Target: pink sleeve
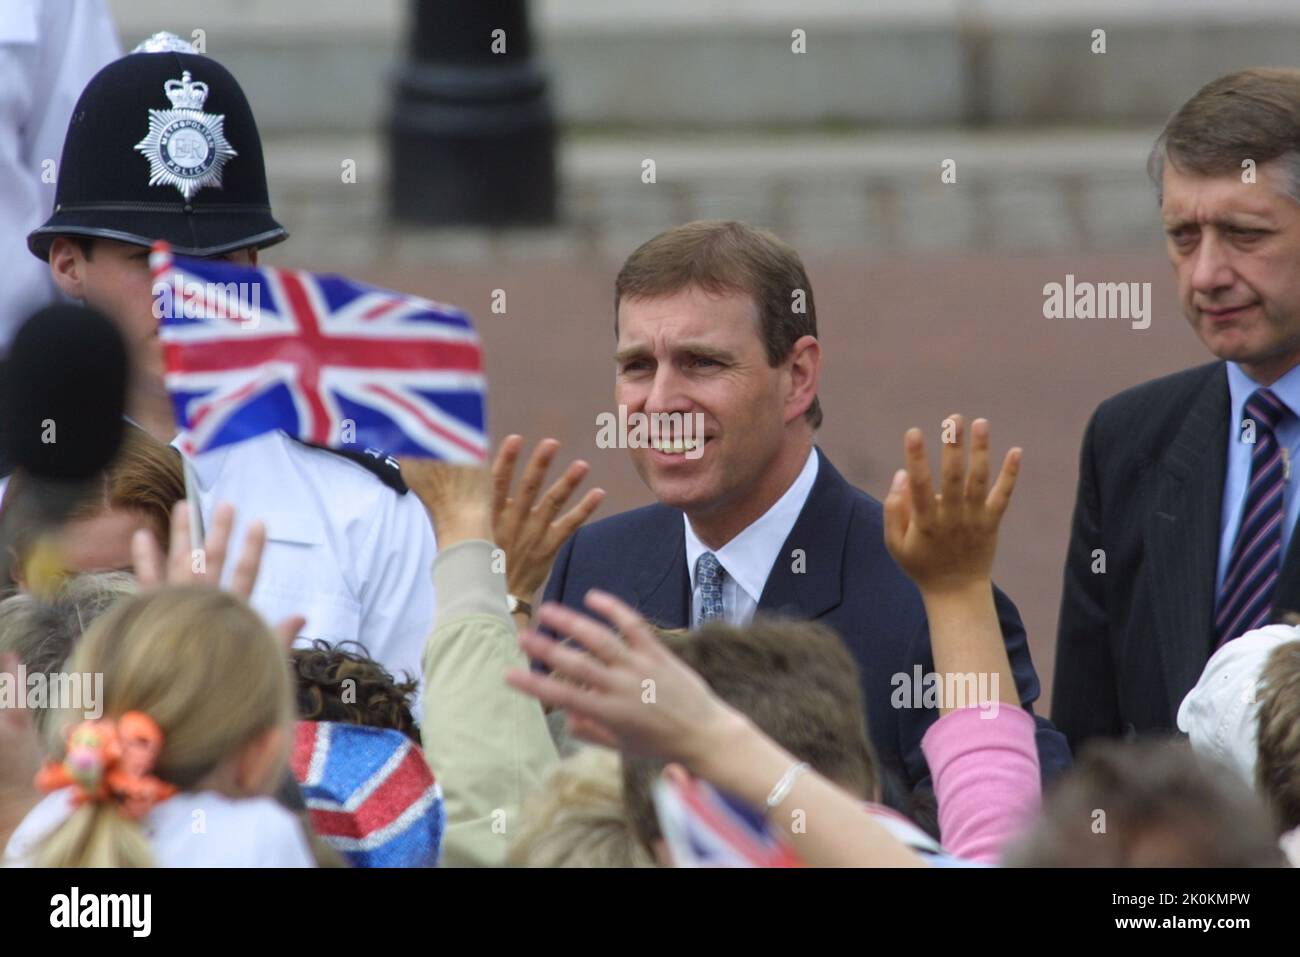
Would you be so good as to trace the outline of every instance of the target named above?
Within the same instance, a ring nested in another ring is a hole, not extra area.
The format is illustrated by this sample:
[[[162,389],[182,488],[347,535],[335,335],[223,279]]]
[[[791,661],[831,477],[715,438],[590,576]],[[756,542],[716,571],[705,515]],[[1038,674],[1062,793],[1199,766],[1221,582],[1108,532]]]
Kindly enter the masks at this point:
[[[1041,783],[1034,720],[1024,709],[1003,703],[996,711],[974,707],[955,710],[940,718],[926,732],[921,743],[935,786],[942,845],[953,856],[982,863],[996,864],[1008,842],[1018,836],[1037,812],[1041,799]]]

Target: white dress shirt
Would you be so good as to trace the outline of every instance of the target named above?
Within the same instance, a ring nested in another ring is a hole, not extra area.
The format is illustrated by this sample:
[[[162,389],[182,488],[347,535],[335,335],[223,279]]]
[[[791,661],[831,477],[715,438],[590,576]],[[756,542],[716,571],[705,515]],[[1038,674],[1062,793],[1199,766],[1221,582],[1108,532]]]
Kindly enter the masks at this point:
[[[248,524],[258,518],[267,525],[268,539],[251,605],[272,624],[297,613],[308,618],[299,643],[318,638],[331,642],[356,641],[400,680],[403,672],[420,681],[423,647],[434,620],[432,567],[436,546],[429,517],[414,493],[399,495],[359,465],[325,451],[304,446],[278,431],[203,453],[194,461],[203,526],[209,529],[216,504],[226,500],[236,507],[235,543],[242,543]],[[227,560],[226,578],[233,568],[234,556]]]
[[[52,210],[57,168],[73,107],[88,81],[98,70],[121,54],[116,31],[103,0],[0,0],[0,252],[5,266],[0,272],[0,353],[4,352],[19,325],[33,312],[55,300],[56,293],[47,264],[34,257],[27,249],[26,234],[43,223]]]
[[[696,563],[702,554],[711,550],[726,573],[722,591],[725,621],[734,625],[747,625],[753,618],[768,577],[808,498],[818,473],[819,461],[815,448],[810,451],[802,470],[788,489],[765,513],[719,549],[709,549],[696,535],[688,518],[684,516],[686,557],[692,593],[691,625],[696,628],[700,622],[702,595],[696,581]]]

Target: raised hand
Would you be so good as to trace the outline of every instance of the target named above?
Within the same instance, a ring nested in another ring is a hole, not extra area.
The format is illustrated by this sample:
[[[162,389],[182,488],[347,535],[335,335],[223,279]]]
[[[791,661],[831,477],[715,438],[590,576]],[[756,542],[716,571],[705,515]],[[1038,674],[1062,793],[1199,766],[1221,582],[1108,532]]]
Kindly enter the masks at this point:
[[[999,523],[1009,503],[1020,468],[1022,453],[1018,447],[1008,451],[994,485],[989,489],[989,424],[982,418],[971,423],[971,452],[969,469],[965,466],[964,421],[960,415],[950,415],[952,441],[941,444],[938,494],[934,491],[921,429],[911,428],[904,436],[905,469],[897,471],[885,502],[885,543],[897,563],[925,593],[961,589],[975,583],[991,581]]]
[[[541,441],[529,459],[515,494],[510,494],[516,465],[524,444],[521,435],[510,435],[503,441],[491,469],[450,464],[433,460],[404,458],[400,461],[403,477],[429,513],[440,549],[471,538],[490,539],[506,553],[507,592],[527,600],[544,582],[558,548],[593,513],[605,496],[604,489],[592,489],[562,517],[560,513],[588,472],[589,465],[581,460],[573,462],[538,501],[541,485],[560,445],[554,438]]]
[[[492,539],[492,519],[489,472],[478,466],[455,465],[431,459],[401,458],[400,464],[404,481],[425,507],[432,523],[439,548],[448,548],[460,542],[472,539]]]
[[[762,807],[772,788],[796,760],[743,716],[719,699],[701,678],[661,644],[644,618],[613,595],[593,590],[586,597],[587,606],[613,623],[621,634],[592,618],[555,604],[542,605],[540,622],[574,641],[580,649],[531,631],[521,635],[520,643],[530,656],[547,664],[553,673],[544,675],[520,668],[507,672],[507,684],[567,713],[574,736],[632,754],[685,764],[688,770],[755,807]],[[819,826],[782,828],[801,857],[813,866],[919,866],[921,859],[861,809],[861,795],[853,796],[813,771],[799,778],[785,800]],[[792,823],[804,816],[789,815]]]
[[[192,546],[189,505],[186,499],[176,503],[172,510],[169,549],[165,560],[160,545],[151,533],[143,529],[136,532],[132,542],[132,553],[136,576],[143,589],[163,585],[204,584],[219,588],[235,519],[235,508],[229,503],[217,504],[205,546],[196,550]],[[243,550],[236,564],[227,590],[245,600],[251,595],[259,569],[266,538],[266,526],[260,521],[251,523],[246,536]]]
[[[173,506],[168,554],[165,558],[160,544],[147,529],[138,530],[132,540],[132,553],[136,577],[142,589],[171,585],[203,585],[219,589],[237,512],[230,503],[220,503],[216,507],[204,547],[195,550],[192,545],[189,505],[185,499]],[[233,568],[226,590],[247,601],[255,586],[267,537],[266,526],[260,521],[254,521],[248,528],[242,550]],[[275,629],[282,639],[291,642],[305,624],[305,617],[294,615],[279,623]]]
[[[640,614],[613,595],[594,590],[586,595],[586,606],[612,623],[618,632],[593,618],[551,602],[539,609],[539,622],[582,647],[573,647],[536,632],[524,632],[519,641],[529,656],[549,666],[550,675],[515,668],[506,675],[507,684],[569,714],[570,732],[582,739],[648,757],[678,760],[695,769],[718,744],[737,717],[688,666],[666,649]]]
[[[537,502],[537,496],[560,443],[550,438],[540,441],[529,459],[514,495],[511,490],[516,464],[524,443],[522,436],[510,435],[503,441],[492,469],[493,499],[492,505],[494,542],[506,552],[507,586],[511,594],[524,598],[532,595],[545,581],[556,553],[565,540],[587,520],[604,498],[605,490],[598,488],[589,490],[576,505],[560,517],[561,512],[589,470],[588,462],[580,460],[572,462]]]

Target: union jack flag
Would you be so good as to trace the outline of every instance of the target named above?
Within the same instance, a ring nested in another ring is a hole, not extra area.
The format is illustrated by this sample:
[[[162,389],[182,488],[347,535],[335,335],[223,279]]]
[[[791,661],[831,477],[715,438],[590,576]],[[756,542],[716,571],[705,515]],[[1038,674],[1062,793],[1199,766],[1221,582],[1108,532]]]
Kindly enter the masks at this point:
[[[442,792],[421,752],[406,735],[396,730],[330,722],[298,721],[290,765],[300,786],[315,832],[357,867],[432,867],[438,862],[446,818]]]
[[[151,257],[155,316],[161,320],[159,335],[164,348],[165,379],[182,432],[181,450],[193,455],[278,429],[307,442],[353,451],[378,447],[392,454],[479,463],[486,458],[485,379],[479,342],[468,315],[455,307],[368,286],[343,277],[267,267],[248,268],[221,261],[174,257],[165,243],[155,243]]]
[[[681,784],[662,774],[654,784],[653,794],[658,820],[675,867],[710,868],[748,868],[803,867],[803,863],[780,833],[767,823],[759,811],[694,777]],[[942,848],[940,844],[901,814],[880,804],[864,803],[864,812],[893,837],[915,853],[929,866],[951,868],[981,867],[979,863],[954,857]]]
[[[675,867],[702,868],[746,868],[801,867],[802,863],[778,833],[768,826],[758,811],[696,778],[679,783],[662,774],[654,785],[652,793],[659,823]]]

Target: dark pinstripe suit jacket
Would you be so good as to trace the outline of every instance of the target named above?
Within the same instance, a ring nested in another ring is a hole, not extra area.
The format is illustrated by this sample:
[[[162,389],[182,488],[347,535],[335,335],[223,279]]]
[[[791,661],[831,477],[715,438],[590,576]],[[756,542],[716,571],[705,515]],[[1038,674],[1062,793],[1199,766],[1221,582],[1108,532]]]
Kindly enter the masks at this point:
[[[1180,701],[1195,684],[1213,649],[1215,588],[1230,406],[1225,363],[1215,362],[1136,386],[1103,402],[1093,414],[1083,442],[1076,504],[1065,570],[1051,717],[1076,750],[1088,738],[1173,730]],[[1300,607],[1300,537],[1292,537],[1275,598],[1274,613]],[[1104,552],[1105,573],[1093,572],[1098,548]]]

